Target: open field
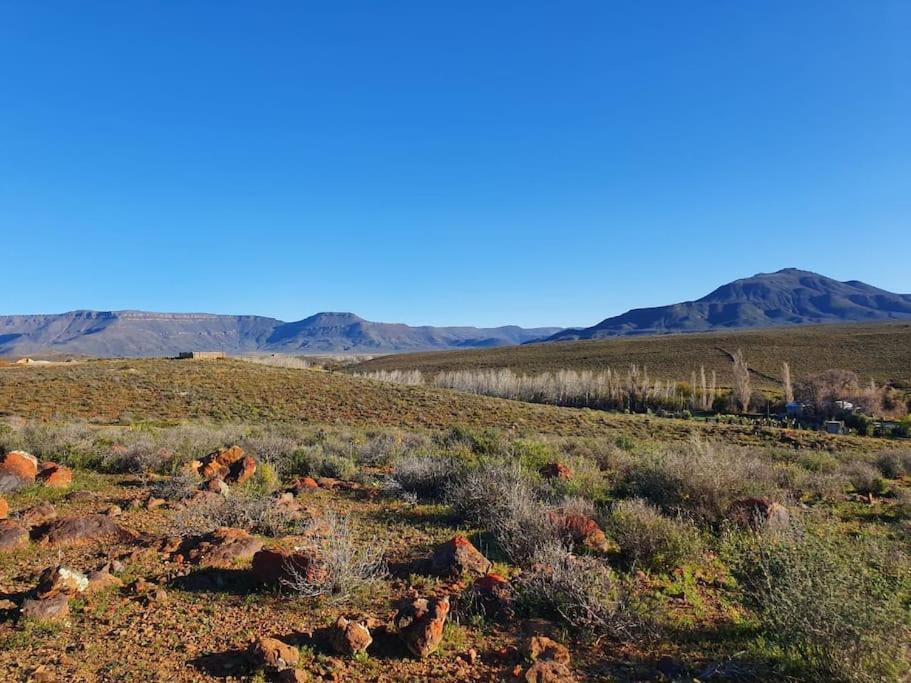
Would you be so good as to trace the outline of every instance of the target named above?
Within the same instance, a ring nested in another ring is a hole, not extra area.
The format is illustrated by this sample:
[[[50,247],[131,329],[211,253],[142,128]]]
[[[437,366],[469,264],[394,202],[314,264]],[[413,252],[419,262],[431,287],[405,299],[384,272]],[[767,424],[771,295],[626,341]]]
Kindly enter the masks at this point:
[[[907,671],[908,608],[911,598],[911,453],[895,441],[534,405],[443,390],[377,382],[336,372],[275,367],[240,361],[91,361],[67,366],[0,369],[0,454],[19,449],[72,470],[72,481],[52,489],[38,480],[9,484],[21,475],[0,458],[0,494],[11,519],[0,522],[0,669],[9,681],[158,681],[458,680],[657,681],[707,679],[742,681],[900,681]],[[449,599],[449,611],[432,655],[409,652],[409,623],[395,617],[416,598]],[[341,615],[367,625],[374,640],[365,654],[339,653],[332,626]],[[259,548],[297,548],[307,565],[281,560],[276,568],[317,567],[275,584]],[[91,576],[91,589],[48,587],[46,569],[58,566]],[[243,448],[243,471],[200,468],[219,447]],[[452,567],[434,558],[466,543],[484,555]],[[276,662],[251,645],[265,636],[272,647],[293,647],[294,662]],[[90,522],[87,538],[71,539],[59,530]],[[43,619],[33,613],[56,604],[64,613]]]
[[[482,350],[438,352],[384,356],[354,366],[354,371],[367,372],[382,370],[418,370],[430,374],[450,370],[508,368],[520,373],[532,374],[565,369],[598,371],[608,367],[624,373],[631,363],[647,368],[650,376],[660,380],[687,381],[703,364],[707,372],[716,371],[720,386],[730,386],[732,382],[730,354],[742,349],[758,388],[779,389],[782,362],[788,362],[795,380],[833,368],[852,370],[864,380],[874,379],[879,384],[889,382],[900,388],[911,388],[911,323],[867,324],[813,326],[718,333],[702,333],[528,345]]]

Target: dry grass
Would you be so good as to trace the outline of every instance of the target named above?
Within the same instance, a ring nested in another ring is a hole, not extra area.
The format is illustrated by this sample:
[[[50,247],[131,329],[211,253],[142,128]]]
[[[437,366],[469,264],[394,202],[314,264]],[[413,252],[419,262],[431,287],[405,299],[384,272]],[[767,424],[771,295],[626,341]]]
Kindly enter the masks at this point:
[[[402,354],[376,358],[356,366],[358,372],[402,370],[419,370],[428,374],[454,370],[508,368],[524,373],[537,373],[567,369],[599,371],[608,367],[623,371],[632,364],[647,368],[652,378],[686,381],[704,364],[706,372],[717,371],[720,386],[731,387],[733,383],[731,356],[740,347],[752,371],[751,380],[755,387],[779,389],[783,362],[788,362],[794,380],[832,368],[854,370],[863,380],[874,379],[879,383],[891,382],[905,388],[911,387],[911,324],[905,323],[810,326],[764,330],[617,338],[604,340],[527,345],[494,349]]]

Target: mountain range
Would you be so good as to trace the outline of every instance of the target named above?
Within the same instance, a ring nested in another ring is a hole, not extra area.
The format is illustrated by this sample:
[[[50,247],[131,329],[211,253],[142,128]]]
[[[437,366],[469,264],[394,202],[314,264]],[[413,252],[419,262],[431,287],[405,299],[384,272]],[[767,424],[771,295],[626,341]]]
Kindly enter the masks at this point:
[[[78,355],[96,357],[172,356],[184,351],[221,350],[231,354],[256,353],[315,354],[344,353],[375,354],[414,351],[494,347],[534,342],[591,339],[625,335],[641,335],[842,322],[863,322],[911,319],[911,295],[896,294],[856,281],[842,282],[807,271],[790,268],[773,273],[762,273],[726,284],[698,300],[651,308],[635,309],[583,329],[500,327],[495,328],[411,326],[403,324],[370,322],[350,313],[320,313],[296,322],[284,322],[270,317],[131,311],[74,311],[62,314],[0,316],[0,356],[49,356]]]
[[[297,322],[284,322],[270,317],[182,313],[160,313],[137,311],[94,311],[80,310],[61,314],[0,316],[0,356],[53,355],[77,355],[99,357],[173,356],[183,351],[220,350],[230,354],[276,352],[292,354],[359,353],[381,353],[458,348],[480,348],[518,344],[552,334],[561,328],[555,327],[524,329],[513,325],[495,328],[410,326],[402,324],[369,322],[351,313],[319,313]]]
[[[732,329],[846,322],[866,322],[911,319],[911,295],[892,293],[858,281],[841,282],[809,271],[788,268],[772,273],[762,273],[726,284],[697,300],[651,308],[634,309],[584,329],[567,329],[556,333],[543,341],[564,341],[630,335],[647,335]]]

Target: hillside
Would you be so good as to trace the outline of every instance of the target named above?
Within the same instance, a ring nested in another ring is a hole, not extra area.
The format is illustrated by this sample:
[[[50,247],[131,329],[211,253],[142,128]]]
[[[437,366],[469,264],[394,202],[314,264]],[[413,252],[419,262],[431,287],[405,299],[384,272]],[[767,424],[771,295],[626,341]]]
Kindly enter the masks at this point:
[[[754,378],[758,386],[772,386],[780,375],[782,361],[789,361],[795,378],[833,368],[855,370],[862,378],[911,387],[911,323],[880,323],[875,324],[827,325],[757,330],[629,337],[558,343],[544,343],[497,349],[397,355],[374,359],[357,365],[354,370],[360,372],[416,369],[429,373],[451,370],[507,367],[519,372],[534,373],[564,369],[602,370],[608,367],[624,371],[631,363],[647,367],[652,377],[684,381],[702,365],[717,372],[720,384],[729,386],[731,361],[727,353],[742,349],[750,367],[759,372]]]
[[[651,308],[635,309],[583,329],[564,330],[549,337],[545,341],[565,341],[629,335],[640,335],[732,329],[757,328],[844,322],[866,322],[911,319],[911,295],[896,294],[856,281],[841,282],[812,272],[789,268],[773,273],[762,273],[724,285],[698,300]]]
[[[74,311],[65,314],[0,316],[0,356],[51,356],[130,357],[171,356],[189,350],[222,350],[230,354],[260,352],[306,353],[336,353],[340,352],[385,353],[398,351],[456,348],[480,348],[517,344],[551,334],[559,327],[528,329],[512,326],[493,328],[411,326],[367,321],[351,313],[320,313],[299,321],[288,323],[269,317],[132,311]]]

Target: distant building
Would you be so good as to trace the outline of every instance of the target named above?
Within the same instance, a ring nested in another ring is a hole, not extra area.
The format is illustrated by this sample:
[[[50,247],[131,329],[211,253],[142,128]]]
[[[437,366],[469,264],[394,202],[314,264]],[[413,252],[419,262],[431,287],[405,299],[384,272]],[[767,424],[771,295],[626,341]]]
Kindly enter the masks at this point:
[[[843,400],[838,400],[833,403],[837,409],[844,412],[854,412],[855,408],[854,404],[851,402]]]
[[[825,422],[824,426],[827,433],[832,434],[843,434],[845,429],[845,425],[844,421],[830,420]]]
[[[225,352],[221,351],[194,351],[192,352],[180,352],[178,358],[183,359],[210,360],[224,359],[226,356]]]
[[[796,401],[792,401],[785,404],[787,416],[796,417],[801,415],[804,408],[804,404]]]

